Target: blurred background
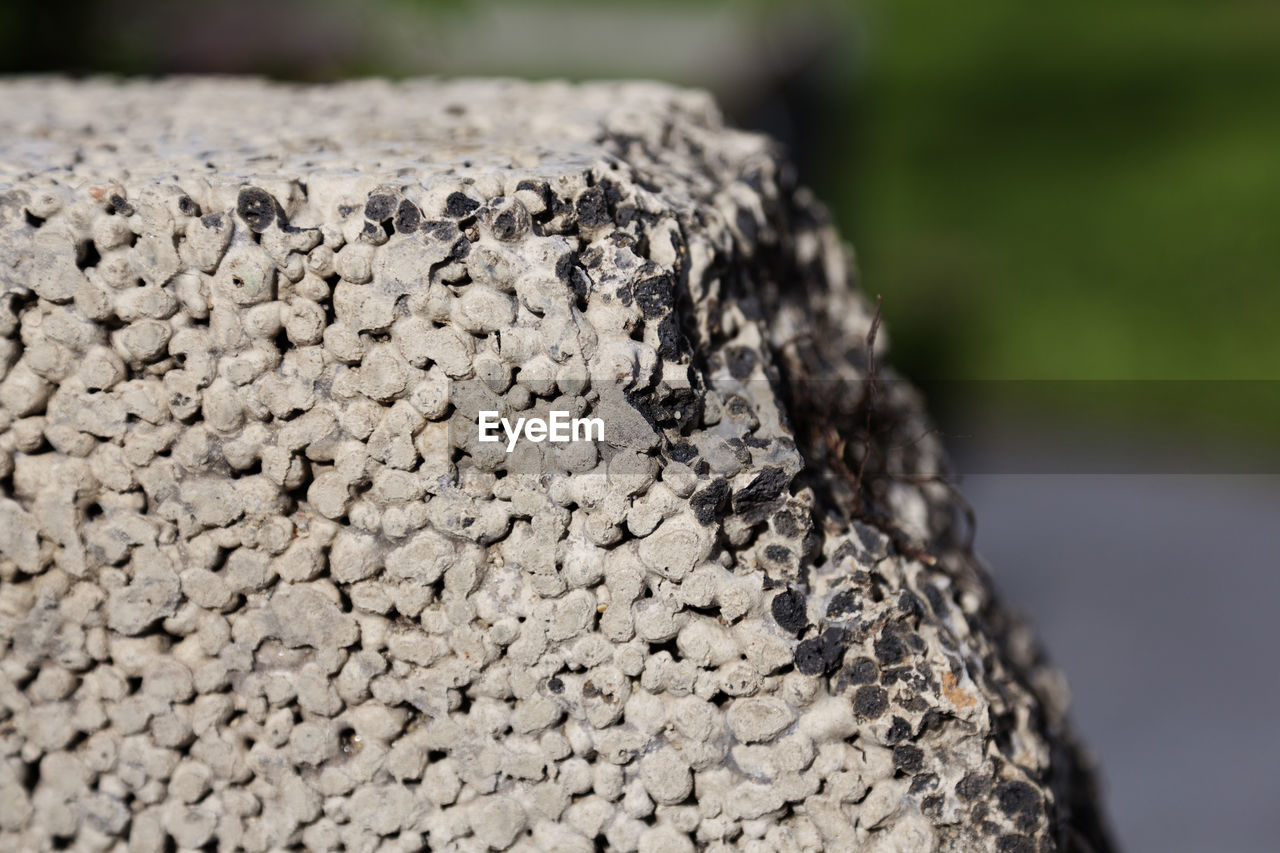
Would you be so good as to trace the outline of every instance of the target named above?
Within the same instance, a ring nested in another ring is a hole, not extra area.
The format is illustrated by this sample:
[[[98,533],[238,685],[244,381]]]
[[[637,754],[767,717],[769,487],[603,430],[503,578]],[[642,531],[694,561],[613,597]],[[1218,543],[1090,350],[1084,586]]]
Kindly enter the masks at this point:
[[[1073,687],[1076,723],[1102,762],[1108,809],[1123,848],[1132,851],[1274,851],[1280,834],[1280,729],[1274,723],[1280,700],[1280,628],[1270,606],[1280,595],[1275,536],[1280,505],[1280,58],[1280,5],[1268,0],[1089,0],[1047,5],[1008,0],[956,5],[907,0],[735,2],[696,0],[478,2],[411,0],[226,0],[205,4],[147,0],[47,0],[0,4],[0,71],[249,73],[316,82],[358,75],[507,74],[529,77],[650,77],[711,89],[734,122],[782,139],[856,251],[863,287],[882,299],[897,368],[926,387],[979,521],[977,541],[1008,601],[1030,616]]]

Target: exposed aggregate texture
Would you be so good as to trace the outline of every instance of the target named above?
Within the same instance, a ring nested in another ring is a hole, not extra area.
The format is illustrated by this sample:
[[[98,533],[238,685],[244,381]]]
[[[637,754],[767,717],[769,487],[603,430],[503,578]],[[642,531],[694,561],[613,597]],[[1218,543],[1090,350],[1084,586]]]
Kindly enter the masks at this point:
[[[707,95],[648,84],[366,82],[316,88],[195,79],[152,82],[9,80],[0,90],[0,850],[456,850],[1105,851],[1088,772],[1064,725],[1065,691],[1023,628],[1001,611],[968,544],[964,518],[916,395],[876,363],[885,346],[832,229],[767,139],[725,128]],[[479,444],[474,423],[482,408],[525,416],[559,409],[606,419],[604,443]]]

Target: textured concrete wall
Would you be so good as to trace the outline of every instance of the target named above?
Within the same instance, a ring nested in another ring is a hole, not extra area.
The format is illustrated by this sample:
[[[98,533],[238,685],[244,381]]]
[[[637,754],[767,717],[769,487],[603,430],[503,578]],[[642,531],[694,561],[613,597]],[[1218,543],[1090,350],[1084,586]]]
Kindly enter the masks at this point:
[[[885,369],[877,315],[852,286],[840,243],[767,139],[726,129],[706,96],[650,84],[366,83],[320,89],[191,80],[148,83],[13,81],[0,86],[0,682],[0,847],[38,850],[73,840],[84,849],[244,848],[373,849],[1104,851],[1088,774],[1064,727],[1064,691],[1024,631],[995,605],[916,395]],[[480,442],[480,413],[543,419],[558,411],[604,421],[603,441]]]

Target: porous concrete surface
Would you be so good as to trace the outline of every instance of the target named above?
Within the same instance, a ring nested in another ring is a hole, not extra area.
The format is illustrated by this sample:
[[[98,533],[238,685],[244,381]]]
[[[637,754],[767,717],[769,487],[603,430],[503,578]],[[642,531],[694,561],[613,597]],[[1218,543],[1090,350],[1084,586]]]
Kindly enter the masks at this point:
[[[765,138],[726,129],[707,95],[651,84],[365,82],[309,89],[250,81],[79,82],[20,80],[0,84],[0,825],[2,849],[622,850],[1104,851],[1087,766],[1064,725],[1065,691],[1028,636],[994,601],[918,399],[879,364],[885,341],[824,216]],[[478,444],[476,412],[491,408],[517,415],[564,409],[607,419],[602,444]]]

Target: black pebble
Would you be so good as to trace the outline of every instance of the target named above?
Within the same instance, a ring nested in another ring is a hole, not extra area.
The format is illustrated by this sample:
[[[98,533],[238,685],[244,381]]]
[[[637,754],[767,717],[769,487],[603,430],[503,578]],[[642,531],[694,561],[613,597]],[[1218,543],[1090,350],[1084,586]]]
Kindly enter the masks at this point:
[[[846,588],[835,594],[829,601],[826,613],[827,619],[844,619],[862,610],[861,597],[856,590]],[[870,660],[864,658],[861,660]]]
[[[421,213],[417,206],[408,200],[402,200],[398,207],[393,224],[398,233],[412,233],[418,230],[422,221]]]
[[[1030,814],[1034,813],[1040,807],[1040,796],[1034,787],[1024,782],[1018,781],[1000,783],[996,789],[996,795],[999,806],[1002,812],[1011,817]]]
[[[237,204],[237,213],[254,233],[261,233],[268,229],[276,218],[276,204],[274,198],[263,189],[255,187],[246,187],[239,192]]]
[[[479,203],[460,192],[455,191],[448,196],[446,200],[446,212],[449,216],[460,219],[468,216],[480,207]]]
[[[785,630],[797,636],[803,633],[807,626],[806,611],[806,604],[804,596],[797,590],[790,589],[774,597],[771,604],[771,612],[778,625]]]
[[[910,793],[918,793],[936,788],[940,781],[938,775],[931,773],[926,773],[915,776],[910,787]]]
[[[786,537],[793,537],[798,535],[800,531],[799,524],[794,514],[786,510],[781,510],[773,515],[772,519],[774,527],[779,534]]]
[[[372,221],[381,223],[391,219],[396,208],[396,201],[394,196],[384,193],[375,193],[368,197],[364,210],[365,217]]]
[[[592,187],[585,191],[578,199],[576,203],[576,212],[581,223],[588,226],[602,225],[610,222],[607,203],[603,190],[599,187]]]
[[[516,187],[516,191],[530,191],[536,194],[545,201],[548,195],[549,187],[546,182],[524,179],[519,182]]]
[[[650,318],[658,317],[670,309],[672,302],[672,283],[670,277],[665,274],[648,278],[635,284],[632,289],[636,303],[645,317]]]
[[[729,496],[729,487],[727,481],[722,478],[718,478],[701,491],[695,493],[690,500],[696,517],[700,524],[707,526],[715,521],[717,514]]]
[[[794,558],[793,552],[789,549],[781,545],[773,544],[766,547],[765,552],[766,559],[773,563],[787,567],[792,565]]]
[[[573,270],[574,270],[578,263],[578,253],[570,251],[560,256],[556,261],[555,270],[556,275],[559,280],[566,283],[570,283]]]
[[[943,806],[945,802],[945,798],[940,795],[933,795],[925,798],[922,802],[921,807],[922,812],[928,816],[936,819],[941,817]]]
[[[601,182],[602,189],[604,190],[606,201],[611,206],[616,206],[625,199],[621,189],[615,182],[606,179]]]
[[[132,205],[119,194],[113,194],[108,198],[114,213],[124,216],[131,216],[135,211]]]
[[[873,684],[878,680],[879,674],[878,667],[873,659],[864,656],[856,659],[846,670],[849,683],[856,684]]]
[[[877,562],[887,556],[887,550],[883,535],[876,529],[861,522],[855,521],[852,526],[853,530],[864,552],[863,556],[873,562]]]
[[[874,647],[876,656],[883,665],[890,665],[902,662],[908,650],[902,640],[893,633],[885,633],[875,642]]]
[[[668,453],[669,457],[674,461],[680,463],[687,463],[697,456],[697,449],[691,444],[687,442],[681,442],[670,446]]]
[[[921,769],[923,762],[923,751],[918,747],[908,744],[901,744],[894,747],[893,756],[895,767],[909,774],[915,774]]]
[[[925,609],[924,603],[919,597],[909,590],[903,590],[900,594],[898,602],[898,608],[905,614],[918,619],[924,615]]]
[[[886,669],[882,675],[882,681],[885,686],[891,686],[898,683],[901,680],[905,680],[904,676],[910,675],[910,669],[906,667],[897,667]]]
[[[1036,848],[1034,843],[1030,838],[1020,835],[1008,834],[1000,837],[997,843],[997,853],[1036,853]]]
[[[771,502],[779,496],[790,482],[791,477],[781,468],[771,466],[766,468],[747,485],[736,493],[734,497],[735,510],[741,512]]]
[[[839,628],[829,628],[823,634],[800,643],[795,652],[795,667],[804,675],[820,675],[829,672],[839,665],[844,653],[848,634]]]
[[[945,601],[942,593],[934,584],[927,584],[924,588],[924,592],[935,614],[942,616],[945,612]]]
[[[515,213],[509,210],[497,214],[493,221],[493,229],[495,237],[499,240],[504,241],[509,241],[518,236],[519,230]]]
[[[680,343],[682,339],[677,325],[674,313],[669,313],[658,322],[658,353],[660,357],[670,360],[676,360],[680,352]]]
[[[570,288],[576,299],[583,303],[582,307],[585,311],[585,301],[592,291],[593,283],[586,271],[579,267],[574,267],[571,273],[569,284]]]
[[[891,743],[897,743],[909,737],[911,733],[911,728],[909,723],[901,717],[895,716],[889,729],[886,735],[887,741]]]
[[[854,701],[854,710],[858,716],[869,719],[879,718],[888,708],[888,694],[884,689],[873,685],[866,685],[861,687],[855,692]]]

